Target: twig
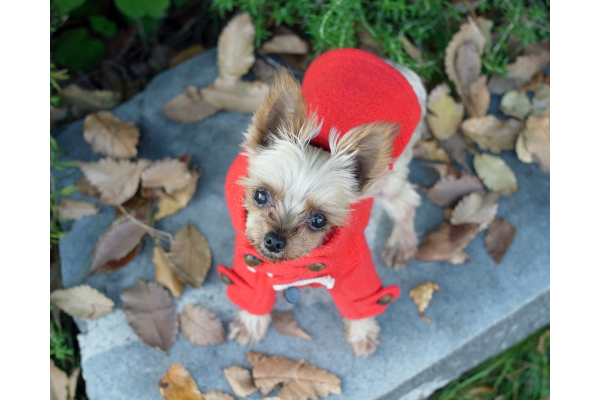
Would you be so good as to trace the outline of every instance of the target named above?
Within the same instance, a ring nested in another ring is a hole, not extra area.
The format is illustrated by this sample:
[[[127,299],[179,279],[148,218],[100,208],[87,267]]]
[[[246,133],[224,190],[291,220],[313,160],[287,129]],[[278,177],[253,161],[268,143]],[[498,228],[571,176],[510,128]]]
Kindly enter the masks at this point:
[[[170,233],[156,229],[140,221],[136,218],[131,215],[122,205],[118,205],[119,210],[132,222],[139,226],[143,229],[147,231],[150,235],[156,238],[157,237],[160,239],[168,241],[171,246],[175,238]]]

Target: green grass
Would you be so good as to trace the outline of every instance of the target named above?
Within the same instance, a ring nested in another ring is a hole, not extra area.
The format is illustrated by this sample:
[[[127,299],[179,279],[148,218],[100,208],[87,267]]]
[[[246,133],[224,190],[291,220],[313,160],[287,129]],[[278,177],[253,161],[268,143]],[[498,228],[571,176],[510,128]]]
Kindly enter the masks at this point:
[[[550,396],[550,350],[549,325],[501,354],[491,358],[472,370],[467,372],[441,390],[435,393],[429,400],[493,400],[501,396],[502,400],[537,400],[544,399]],[[542,343],[539,349],[540,339]]]

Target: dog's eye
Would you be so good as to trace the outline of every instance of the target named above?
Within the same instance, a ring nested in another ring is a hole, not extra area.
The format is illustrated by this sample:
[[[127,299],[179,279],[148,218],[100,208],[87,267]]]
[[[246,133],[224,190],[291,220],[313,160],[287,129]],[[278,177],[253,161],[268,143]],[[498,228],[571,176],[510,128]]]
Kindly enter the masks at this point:
[[[323,214],[319,213],[314,213],[309,219],[308,224],[309,222],[309,227],[314,230],[319,230],[323,228],[326,225],[327,221],[326,217]]]
[[[253,198],[256,204],[260,207],[264,206],[265,205],[269,202],[270,198],[270,194],[268,190],[264,188],[260,188],[255,191]]]

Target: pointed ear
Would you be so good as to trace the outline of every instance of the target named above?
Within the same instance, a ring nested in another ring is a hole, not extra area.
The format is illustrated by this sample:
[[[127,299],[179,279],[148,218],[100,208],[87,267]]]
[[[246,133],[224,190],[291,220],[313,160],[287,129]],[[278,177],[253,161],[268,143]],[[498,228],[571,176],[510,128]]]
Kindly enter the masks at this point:
[[[394,124],[386,122],[377,122],[359,126],[346,133],[338,142],[336,151],[336,155],[352,155],[352,160],[355,177],[358,183],[357,192],[359,198],[368,198],[375,194],[379,182],[385,175],[389,168],[389,164],[391,161],[392,145],[399,132],[400,128],[399,124]]]
[[[252,121],[252,125],[245,135],[246,139],[245,146],[249,151],[258,151],[269,146],[272,139],[271,135],[278,136],[278,129],[281,127],[290,132],[297,133],[304,124],[306,117],[306,104],[302,96],[301,89],[299,84],[290,73],[282,69],[276,71],[273,83],[267,96],[253,117]]]

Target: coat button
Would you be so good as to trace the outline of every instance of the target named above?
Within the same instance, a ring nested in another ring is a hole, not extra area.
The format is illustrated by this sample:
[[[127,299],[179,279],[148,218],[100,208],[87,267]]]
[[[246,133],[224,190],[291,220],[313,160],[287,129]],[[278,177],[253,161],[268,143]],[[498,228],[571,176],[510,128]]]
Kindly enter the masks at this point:
[[[299,289],[295,287],[289,287],[282,292],[284,296],[288,302],[293,304],[298,302],[299,301],[301,297],[301,293]]]
[[[249,266],[254,267],[258,266],[262,264],[262,260],[252,255],[248,254],[249,255],[244,256],[244,262]]]
[[[377,301],[377,304],[382,305],[382,306],[385,305],[389,304],[392,300],[393,298],[391,294],[389,294],[384,296]]]
[[[230,285],[234,283],[232,281],[226,274],[222,273],[224,274],[220,274],[220,277],[223,282],[227,285]]]
[[[322,271],[325,267],[325,265],[321,263],[316,264],[308,265],[306,268],[311,271],[313,272],[317,272]]]

